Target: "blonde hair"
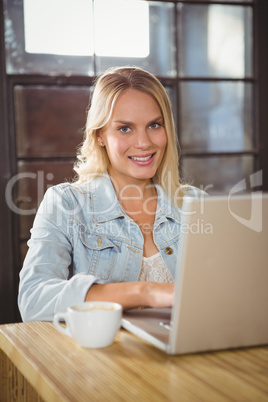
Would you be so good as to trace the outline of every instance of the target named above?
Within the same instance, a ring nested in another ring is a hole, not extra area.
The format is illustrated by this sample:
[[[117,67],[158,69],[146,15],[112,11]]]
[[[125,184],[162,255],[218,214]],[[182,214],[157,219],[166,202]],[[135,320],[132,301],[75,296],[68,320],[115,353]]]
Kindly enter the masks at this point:
[[[150,95],[155,99],[159,106],[163,116],[165,129],[167,136],[167,144],[164,156],[153,180],[157,184],[161,186],[169,198],[175,205],[180,206],[182,201],[183,193],[183,189],[180,183],[178,167],[179,167],[178,146],[171,106],[169,98],[163,86],[155,76],[140,68],[136,67],[122,67],[109,69],[97,79],[92,97],[87,119],[85,131],[85,139],[78,153],[76,163],[74,169],[78,176],[76,184],[83,183],[108,172],[110,162],[105,147],[100,147],[97,142],[97,131],[104,127],[110,119],[114,105],[119,96],[125,91],[130,88],[141,91]]]

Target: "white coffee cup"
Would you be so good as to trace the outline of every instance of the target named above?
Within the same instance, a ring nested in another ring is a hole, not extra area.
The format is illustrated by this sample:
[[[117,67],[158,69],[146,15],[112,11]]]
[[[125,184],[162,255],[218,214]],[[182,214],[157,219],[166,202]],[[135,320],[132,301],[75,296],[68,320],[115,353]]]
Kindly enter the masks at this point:
[[[120,304],[111,302],[84,302],[68,308],[66,313],[56,313],[53,319],[54,324],[58,330],[76,340],[82,347],[93,348],[100,348],[108,346],[112,344],[119,329],[121,324],[122,312],[122,307]],[[61,324],[62,320],[66,323],[66,327]]]

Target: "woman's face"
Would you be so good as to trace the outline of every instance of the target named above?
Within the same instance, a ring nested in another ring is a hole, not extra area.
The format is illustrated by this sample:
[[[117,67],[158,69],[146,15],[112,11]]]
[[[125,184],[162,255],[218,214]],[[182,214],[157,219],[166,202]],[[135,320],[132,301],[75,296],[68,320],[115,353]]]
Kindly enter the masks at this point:
[[[106,125],[98,134],[98,139],[99,145],[102,141],[106,148],[110,163],[109,173],[117,182],[120,186],[132,183],[138,184],[142,181],[148,182],[155,174],[162,160],[165,150],[167,142],[167,137],[161,111],[157,103],[152,96],[140,91],[133,89],[127,89],[118,99],[114,106],[113,112],[109,121]]]

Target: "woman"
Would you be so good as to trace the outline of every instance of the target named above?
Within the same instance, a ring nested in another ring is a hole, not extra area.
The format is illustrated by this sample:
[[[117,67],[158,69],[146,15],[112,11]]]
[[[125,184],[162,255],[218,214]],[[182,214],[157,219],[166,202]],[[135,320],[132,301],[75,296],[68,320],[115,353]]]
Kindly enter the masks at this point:
[[[178,160],[176,138],[170,103],[162,84],[151,74],[139,68],[126,67],[110,69],[97,80],[88,115],[84,142],[80,150],[75,168],[78,178],[76,182],[57,185],[48,190],[36,216],[29,245],[29,249],[20,275],[19,306],[23,320],[51,320],[57,311],[65,311],[68,306],[82,301],[101,300],[115,301],[122,304],[124,309],[142,306],[162,308],[172,306],[173,300],[176,259],[180,234],[180,208],[182,204],[183,191],[178,174]]]

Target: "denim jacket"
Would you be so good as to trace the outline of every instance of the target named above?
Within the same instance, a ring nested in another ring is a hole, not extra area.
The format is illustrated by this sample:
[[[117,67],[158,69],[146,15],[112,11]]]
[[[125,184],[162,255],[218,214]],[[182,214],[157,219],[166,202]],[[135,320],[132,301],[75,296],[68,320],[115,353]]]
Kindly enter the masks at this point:
[[[18,300],[21,316],[24,321],[40,320],[52,320],[55,313],[65,311],[68,306],[84,301],[89,287],[95,283],[102,284],[106,283],[138,281],[143,255],[143,236],[138,225],[123,211],[117,199],[114,188],[107,174],[86,184],[75,186],[69,183],[61,184],[48,189],[37,213],[31,233],[31,238],[28,243],[29,248],[20,275],[19,295]],[[180,210],[171,204],[161,187],[157,186],[158,198],[153,233],[154,241],[174,279],[180,233]]]

